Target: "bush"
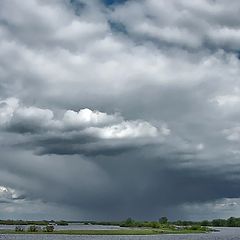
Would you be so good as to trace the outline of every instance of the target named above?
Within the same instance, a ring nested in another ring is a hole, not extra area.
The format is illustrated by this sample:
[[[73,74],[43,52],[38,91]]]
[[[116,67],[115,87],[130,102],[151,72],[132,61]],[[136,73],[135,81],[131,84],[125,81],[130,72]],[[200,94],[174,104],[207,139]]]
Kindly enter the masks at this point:
[[[54,230],[54,226],[52,225],[47,225],[44,229],[45,232],[53,232]]]
[[[198,230],[202,227],[201,226],[195,225],[191,226],[187,229],[192,230]]]
[[[159,228],[160,227],[159,223],[155,222],[151,222],[150,227],[155,228]]]
[[[30,227],[29,225],[28,231],[31,232],[36,232],[41,231],[41,227],[37,227],[36,225],[31,225]]]
[[[125,227],[135,227],[136,226],[136,222],[131,218],[126,219],[121,225],[120,223],[120,226]]]
[[[192,226],[186,228],[190,230],[193,230],[206,231],[209,229],[205,226],[195,225]]]
[[[21,232],[25,231],[24,227],[20,226],[16,226],[15,229],[16,232]]]
[[[68,222],[62,220],[60,221],[56,221],[56,224],[62,226],[67,226],[68,224]]]

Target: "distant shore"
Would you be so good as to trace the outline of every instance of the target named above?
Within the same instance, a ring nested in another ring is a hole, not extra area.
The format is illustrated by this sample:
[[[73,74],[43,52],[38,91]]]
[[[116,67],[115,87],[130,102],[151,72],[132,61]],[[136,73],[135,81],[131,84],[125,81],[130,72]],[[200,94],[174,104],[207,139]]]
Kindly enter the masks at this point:
[[[79,229],[71,229],[71,226],[67,227],[68,228],[63,227],[62,229],[56,226],[67,226],[72,224],[76,224],[76,222],[73,223],[61,220],[62,221],[53,221],[55,220],[47,221],[45,220],[41,221],[5,220],[0,220],[0,224],[12,225],[15,229],[5,229],[4,227],[0,230],[0,234],[54,234],[77,235],[146,235],[169,234],[177,234],[200,233],[205,233],[213,231],[210,227],[204,226],[194,224],[194,225],[183,226],[169,222],[166,217],[162,217],[157,221],[137,221],[129,218],[124,221],[118,222],[96,222],[94,221],[78,222],[82,227]],[[118,229],[99,229],[95,227],[96,225],[101,226],[112,226]],[[90,229],[89,230],[89,226],[93,226],[95,228]]]
[[[133,229],[129,228],[131,229],[108,230],[55,230],[52,232],[46,232],[42,231],[32,232],[27,231],[17,232],[13,230],[0,230],[0,234],[56,234],[75,235],[147,235],[168,234],[178,234],[199,233],[205,233],[210,232],[205,229],[206,230],[196,230],[182,229],[178,230],[166,229]]]

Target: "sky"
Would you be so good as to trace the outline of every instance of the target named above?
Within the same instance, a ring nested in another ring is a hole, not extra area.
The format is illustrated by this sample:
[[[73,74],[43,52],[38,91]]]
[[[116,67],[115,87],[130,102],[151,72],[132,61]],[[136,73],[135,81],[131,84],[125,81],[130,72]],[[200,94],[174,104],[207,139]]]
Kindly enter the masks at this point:
[[[193,220],[231,217],[240,215],[240,151],[239,147],[240,139],[240,2],[236,0],[230,2],[223,0],[127,0],[123,1],[101,0],[0,0],[0,7],[0,219],[28,219],[121,220],[130,217],[141,220],[156,220],[162,216],[172,219],[189,219]]]

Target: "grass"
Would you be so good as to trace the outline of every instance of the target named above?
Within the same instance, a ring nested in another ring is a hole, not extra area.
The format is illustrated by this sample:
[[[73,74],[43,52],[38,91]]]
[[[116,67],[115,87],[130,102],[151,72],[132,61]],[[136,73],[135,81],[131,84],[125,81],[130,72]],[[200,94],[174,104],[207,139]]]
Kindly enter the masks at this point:
[[[206,233],[206,231],[200,230],[195,230],[183,229],[179,230],[163,229],[121,229],[119,230],[56,230],[52,232],[46,232],[42,231],[34,232],[25,231],[21,232],[17,232],[13,230],[0,230],[0,234],[56,234],[75,235],[147,235],[168,234],[179,234],[200,233]]]

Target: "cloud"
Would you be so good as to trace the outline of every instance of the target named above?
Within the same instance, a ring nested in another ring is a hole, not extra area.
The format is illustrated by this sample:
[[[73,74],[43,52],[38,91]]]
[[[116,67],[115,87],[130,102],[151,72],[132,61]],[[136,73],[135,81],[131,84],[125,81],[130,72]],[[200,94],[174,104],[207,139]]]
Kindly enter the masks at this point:
[[[65,127],[75,128],[80,127],[86,126],[105,125],[111,123],[117,122],[118,121],[122,121],[122,118],[116,114],[114,115],[108,115],[108,114],[97,111],[93,111],[89,109],[82,109],[78,112],[77,112],[70,110],[66,111],[64,114],[63,120]]]
[[[142,121],[133,121],[131,122],[124,122],[117,125],[109,126],[111,127],[106,127],[101,129],[92,127],[88,129],[87,130],[88,133],[92,133],[97,136],[104,139],[120,139],[129,138],[150,137],[156,137],[158,136],[158,132],[157,128],[146,122]],[[171,130],[166,130],[166,134],[167,132]]]
[[[54,123],[53,118],[53,112],[50,110],[46,109],[42,109],[35,107],[23,107],[19,105],[19,100],[15,98],[7,98],[9,99],[1,100],[1,102],[0,102],[2,106],[0,109],[1,119],[1,124],[0,126],[14,132],[24,133],[38,131],[45,128],[46,130],[52,124]]]
[[[18,99],[6,99],[1,101],[2,107],[0,112],[3,120],[0,126],[3,131],[18,134],[26,134],[24,140],[20,141],[20,145],[24,145],[26,141],[35,148],[38,154],[56,153],[57,154],[95,154],[99,153],[104,154],[113,154],[115,150],[117,152],[138,147],[147,144],[153,144],[161,140],[161,141],[170,134],[170,130],[164,125],[159,129],[144,120],[127,121],[119,114],[109,114],[97,111],[93,111],[85,108],[77,112],[70,110],[65,111],[62,117],[57,119],[52,111],[48,109],[43,109],[33,106],[28,107],[20,105]]]
[[[233,141],[239,141],[240,139],[240,127],[236,127],[232,128],[223,130],[223,134],[225,135],[227,140],[235,142]]]
[[[238,103],[239,103],[240,99],[239,96],[235,95],[223,95],[225,96],[220,96],[214,97],[216,98],[212,100],[215,101],[220,107],[226,105],[234,105]]]
[[[209,219],[218,218],[219,216],[219,211],[223,212],[222,213],[222,217],[224,218],[228,218],[230,216],[236,216],[237,218],[236,212],[239,212],[239,198],[224,198],[216,201],[204,203],[205,204],[194,203],[196,204],[185,204],[181,207],[190,215],[191,215],[191,219],[193,219],[197,220],[196,216],[190,212],[197,212],[200,217],[201,215],[201,219],[206,218],[204,219]],[[208,213],[211,212],[211,214]]]
[[[125,1],[97,1],[78,0],[50,1],[29,0],[23,2],[2,0],[0,4],[0,161],[0,180],[3,187],[23,194],[25,198],[21,200],[11,200],[10,190],[2,198],[5,217],[41,217],[80,218],[119,219],[131,216],[141,218],[159,218],[159,213],[173,218],[197,216],[202,207],[202,216],[221,216],[222,212],[211,211],[212,204],[238,199],[239,165],[239,91],[240,87],[239,38],[240,23],[238,15],[239,1],[233,1],[229,4],[223,1],[159,1],[155,0]],[[33,211],[39,205],[43,213]],[[224,214],[233,214],[230,210]]]
[[[18,100],[15,98],[10,98],[5,100],[0,101],[0,108],[1,106],[0,114],[1,124],[6,124],[12,117],[15,110],[18,106]]]
[[[236,0],[232,4],[227,6],[223,1],[216,2],[207,0],[191,3],[187,1],[173,1],[166,3],[165,1],[149,0],[151,1],[143,0],[141,1],[129,1],[120,6],[116,6],[111,16],[114,21],[119,22],[124,25],[128,34],[136,39],[152,40],[167,46],[174,46],[195,49],[207,48],[214,49],[223,48],[229,50],[238,50],[239,35],[239,21],[236,16],[239,6]]]
[[[24,199],[25,198],[24,195],[14,189],[2,186],[0,186],[0,203],[6,203],[15,201]]]

